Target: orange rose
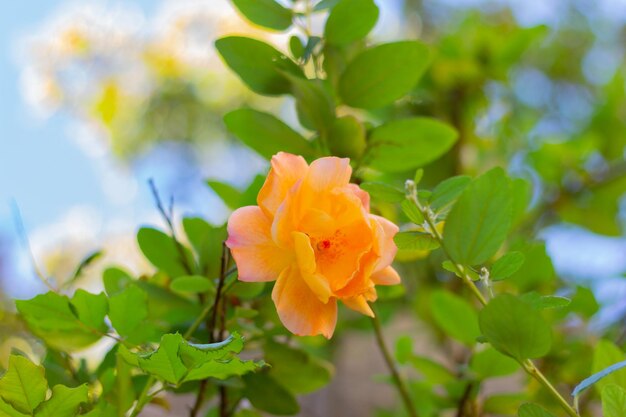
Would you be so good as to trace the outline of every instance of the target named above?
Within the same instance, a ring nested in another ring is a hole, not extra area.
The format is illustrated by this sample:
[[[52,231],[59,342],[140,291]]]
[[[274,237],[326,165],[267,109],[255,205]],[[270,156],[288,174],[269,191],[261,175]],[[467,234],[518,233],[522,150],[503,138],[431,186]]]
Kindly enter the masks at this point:
[[[323,335],[328,338],[332,336],[336,324],[338,299],[351,309],[373,317],[368,301],[374,301],[377,297],[375,285],[392,285],[401,282],[398,273],[390,266],[397,251],[393,238],[398,230],[397,226],[383,218],[369,213],[369,195],[354,184],[349,183],[352,171],[347,158],[327,157],[317,159],[309,166],[302,157],[281,152],[272,158],[270,172],[257,198],[258,206],[248,206],[236,210],[229,219],[227,244],[237,264],[240,280],[248,282],[269,282],[277,279],[272,295],[279,317],[288,330],[298,335]]]

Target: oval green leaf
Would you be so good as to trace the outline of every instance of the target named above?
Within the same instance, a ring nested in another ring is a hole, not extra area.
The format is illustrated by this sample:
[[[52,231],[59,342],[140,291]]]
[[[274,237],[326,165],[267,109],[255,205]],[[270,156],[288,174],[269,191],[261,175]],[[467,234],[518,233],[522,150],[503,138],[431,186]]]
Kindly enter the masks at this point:
[[[430,61],[430,54],[428,48],[423,44],[417,41],[403,41],[376,46],[365,51],[356,56],[349,64],[341,76],[339,83],[339,92],[341,97],[346,104],[353,107],[367,109],[375,109],[389,105],[412,90],[419,80]]]
[[[373,28],[378,20],[379,10],[373,0],[343,0],[333,7],[325,26],[324,36],[329,44],[344,45],[364,38]]]
[[[448,151],[456,141],[458,137],[456,130],[444,123],[432,118],[417,117],[389,122],[373,130],[369,139],[369,146],[365,158],[367,164],[373,168],[385,172],[400,172],[418,168],[436,160]]]
[[[292,25],[292,11],[284,7],[280,4],[273,0],[232,0],[237,9],[251,22],[257,25],[270,29],[281,31],[287,30]]]

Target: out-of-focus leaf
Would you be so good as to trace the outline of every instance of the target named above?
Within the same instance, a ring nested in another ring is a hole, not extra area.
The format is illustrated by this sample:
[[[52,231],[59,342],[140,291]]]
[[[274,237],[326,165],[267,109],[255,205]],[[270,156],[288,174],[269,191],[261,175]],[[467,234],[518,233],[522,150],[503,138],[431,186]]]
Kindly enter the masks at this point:
[[[231,36],[216,40],[215,46],[226,63],[242,80],[250,89],[259,94],[268,95],[276,95],[287,94],[291,92],[291,87],[289,82],[279,70],[284,70],[294,74],[301,74],[301,71],[297,65],[273,47],[261,41],[245,37]]]
[[[592,377],[588,383],[594,384],[599,394],[601,394],[604,387],[611,384],[617,385],[623,388],[626,387],[626,369],[619,367],[613,367],[614,365],[623,363],[625,359],[624,353],[611,341],[602,339],[597,343],[593,352],[593,357],[592,370],[594,375],[600,377],[596,379]]]
[[[69,388],[62,385],[57,385],[52,388],[52,397],[40,405],[36,410],[35,417],[75,417],[79,410],[80,404],[88,402],[88,388],[86,383],[75,388]]]
[[[538,405],[530,403],[526,403],[521,406],[518,411],[518,417],[556,417],[552,414]]]
[[[255,24],[270,29],[281,31],[287,30],[292,25],[292,11],[284,7],[274,0],[232,0],[237,9],[249,20]]]
[[[7,403],[11,405],[17,410],[24,413],[31,414],[45,399],[48,388],[48,384],[45,378],[45,372],[43,367],[35,365],[31,361],[24,357],[12,354],[9,358],[9,367],[5,374],[0,379],[0,397]]]
[[[206,182],[209,187],[213,190],[226,206],[233,210],[239,207],[239,202],[241,201],[242,193],[237,189],[231,185],[220,181],[212,180],[207,180]]]
[[[292,415],[298,413],[300,409],[298,403],[292,394],[284,387],[277,382],[267,373],[259,372],[261,373],[249,373],[243,377],[245,384],[243,394],[255,408],[276,415]]]
[[[170,288],[174,291],[180,293],[204,293],[210,291],[215,291],[215,284],[209,279],[203,276],[192,275],[190,276],[183,276],[176,279],[170,284]]]
[[[141,227],[137,234],[137,240],[139,247],[144,255],[152,265],[168,274],[173,278],[188,274],[187,267],[194,259],[187,247],[181,246],[182,250],[179,250],[173,238],[161,231],[153,228],[145,227]]]
[[[513,359],[500,353],[496,350],[490,347],[489,347],[471,356],[470,369],[477,374],[479,378],[484,379],[508,375],[513,373],[520,369],[520,365]]]
[[[405,198],[405,193],[401,190],[397,188],[387,184],[378,182],[366,182],[359,185],[363,190],[368,192],[373,199],[375,199],[386,202],[395,203],[402,202]]]
[[[362,39],[372,30],[378,19],[379,11],[373,0],[341,0],[338,4],[333,7],[325,24],[324,36],[327,42],[338,45],[344,45]]]
[[[185,233],[198,257],[200,270],[208,277],[217,277],[219,273],[223,248],[223,243],[227,237],[226,225],[218,226],[214,226],[199,218],[185,217],[182,222]],[[240,197],[240,205],[244,198]]]
[[[228,130],[248,146],[264,157],[268,159],[280,151],[301,155],[307,158],[315,157],[315,151],[309,142],[303,137],[291,128],[277,118],[270,114],[251,109],[238,109],[227,114],[224,118],[225,123]]]
[[[418,232],[406,231],[408,232],[400,232],[395,235],[394,240],[399,250],[424,251],[431,251],[439,247],[438,241],[429,234]]]
[[[341,76],[339,83],[339,93],[344,102],[348,105],[356,108],[373,109],[383,107],[392,103],[406,94],[416,85],[430,61],[430,54],[428,48],[422,43],[415,41],[403,41],[375,46],[357,55],[349,64]]]
[[[432,118],[416,117],[387,122],[373,130],[369,138],[368,149],[365,156],[365,160],[369,166],[384,172],[402,172],[423,166],[437,159],[447,152],[457,140],[458,134],[453,128],[444,123]]]
[[[472,180],[469,176],[456,176],[445,180],[438,184],[434,189],[429,199],[429,204],[432,210],[439,215],[448,211],[452,206],[458,197]]]
[[[518,297],[523,301],[527,303],[536,309],[559,308],[567,307],[571,301],[565,297],[555,296],[543,296],[535,292],[531,292],[523,294]]]
[[[602,402],[603,417],[623,417],[626,413],[626,391],[619,386],[615,385],[607,385],[602,390],[601,396]]]
[[[348,115],[336,119],[333,124],[328,134],[328,145],[333,155],[341,157],[347,157],[357,159],[362,155],[366,147],[365,129],[356,117]]]
[[[476,342],[476,338],[481,335],[478,323],[478,318],[475,309],[466,301],[462,298],[450,292],[440,290],[432,293],[430,300],[430,307],[435,321],[440,328],[449,336],[469,346],[473,346]]]

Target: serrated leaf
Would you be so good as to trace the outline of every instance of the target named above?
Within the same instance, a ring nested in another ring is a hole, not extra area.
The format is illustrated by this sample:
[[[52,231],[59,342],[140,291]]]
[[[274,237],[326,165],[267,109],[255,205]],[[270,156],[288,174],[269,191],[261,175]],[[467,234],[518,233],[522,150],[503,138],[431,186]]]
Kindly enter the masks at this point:
[[[292,11],[284,7],[274,0],[232,0],[237,9],[251,22],[257,25],[270,29],[281,31],[287,30],[292,25]]]
[[[114,328],[123,337],[133,336],[137,329],[144,324],[148,315],[147,302],[148,299],[147,294],[135,285],[132,285],[111,297],[109,301],[109,317]]]
[[[57,385],[52,388],[52,394],[51,398],[40,405],[36,410],[35,417],[74,417],[79,412],[80,404],[88,402],[88,388],[86,384],[84,384],[74,388],[69,388],[62,385]]]
[[[464,190],[447,217],[443,234],[444,244],[453,261],[466,265],[477,265],[486,261],[495,254],[507,236],[511,222],[511,200],[508,180],[503,170],[499,168],[495,168],[477,178],[469,185]]]
[[[466,301],[460,297],[452,293],[445,291],[435,291],[431,294],[430,303],[430,308],[434,319],[438,326],[449,336],[469,346],[473,346],[476,342],[476,339],[480,334],[477,315],[474,308]]]
[[[396,203],[405,200],[405,193],[401,190],[397,188],[387,184],[378,182],[363,182],[360,186],[364,191],[368,192],[373,199],[375,199],[386,202]]]
[[[7,371],[0,379],[0,396],[6,402],[22,413],[31,414],[45,399],[48,388],[48,384],[45,377],[45,371],[43,367],[35,365],[31,361],[24,357],[12,354],[9,358],[9,366]]]
[[[363,38],[372,30],[378,20],[379,10],[373,0],[341,0],[332,9],[326,22],[324,34],[327,43],[338,45],[345,45]]]
[[[345,103],[352,107],[368,109],[380,108],[392,103],[406,94],[415,86],[430,62],[430,54],[428,48],[422,43],[415,41],[402,41],[375,46],[357,55],[348,65],[341,75],[339,82],[339,94]]]
[[[458,136],[456,130],[444,123],[432,118],[416,117],[391,121],[374,129],[370,135],[368,149],[364,157],[367,164],[373,168],[385,172],[401,172],[423,166],[437,159],[447,152],[457,140]]]
[[[489,302],[479,313],[479,322],[482,333],[493,347],[499,351],[519,361],[542,357],[548,353],[552,342],[551,329],[542,317],[539,312],[523,301],[510,294],[501,294]]]
[[[249,147],[265,158],[269,159],[278,152],[282,151],[304,156],[306,158],[310,158],[316,155],[315,151],[307,140],[298,133],[274,116],[270,114],[251,109],[238,109],[225,115],[224,119],[227,129]]]
[[[492,265],[490,273],[490,279],[493,281],[499,281],[507,278],[511,276],[520,269],[525,260],[525,257],[523,253],[517,251],[513,251],[506,254],[501,257]]]
[[[289,82],[279,70],[285,70],[294,74],[301,74],[301,70],[296,64],[270,45],[258,40],[245,37],[231,36],[219,39],[215,42],[215,46],[225,62],[242,80],[250,89],[259,94],[268,95],[278,95],[290,93],[291,87]]]
[[[51,292],[39,295],[30,300],[16,300],[16,307],[34,334],[45,340],[48,345],[61,350],[73,350],[85,347],[96,342],[100,339],[99,330],[104,329],[102,320],[97,328],[92,328],[89,324],[80,322],[79,313],[90,320],[94,325],[97,317],[102,311],[89,311],[82,301],[83,292],[79,291],[76,296],[78,308],[72,305],[68,297]],[[98,296],[92,294],[91,296],[98,298]]]

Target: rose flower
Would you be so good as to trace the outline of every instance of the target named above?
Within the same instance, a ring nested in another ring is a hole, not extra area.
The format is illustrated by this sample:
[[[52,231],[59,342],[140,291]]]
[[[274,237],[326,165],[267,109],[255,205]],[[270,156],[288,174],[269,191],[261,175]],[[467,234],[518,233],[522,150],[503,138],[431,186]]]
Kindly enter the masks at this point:
[[[352,171],[347,158],[326,157],[315,160],[309,166],[301,156],[280,152],[272,158],[270,172],[257,197],[258,206],[242,207],[233,212],[228,222],[228,238],[227,242],[238,268],[239,280],[249,282],[267,282],[277,280],[272,295],[280,319],[287,329],[298,335],[323,335],[330,339],[335,329],[337,317],[337,300],[341,300],[348,307],[369,316],[375,315],[367,303],[377,299],[375,285],[391,285],[400,283],[400,277],[391,265],[397,250],[392,237],[398,232],[397,226],[383,218],[369,213],[369,195],[354,184],[349,183]]]

